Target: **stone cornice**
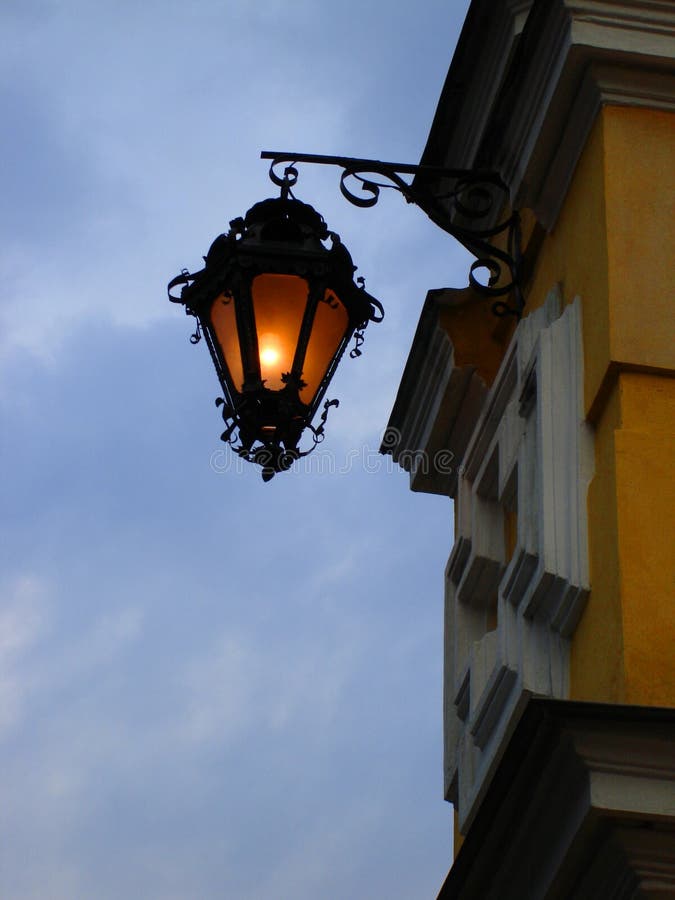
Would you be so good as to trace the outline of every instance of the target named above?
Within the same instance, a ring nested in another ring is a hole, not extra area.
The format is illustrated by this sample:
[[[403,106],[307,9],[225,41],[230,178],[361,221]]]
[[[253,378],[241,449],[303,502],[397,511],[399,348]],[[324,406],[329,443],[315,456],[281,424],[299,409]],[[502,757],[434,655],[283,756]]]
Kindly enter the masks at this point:
[[[524,26],[533,0],[474,0],[471,4],[447,75],[421,162],[422,164],[472,168],[475,164],[475,156],[491,110],[518,37]],[[475,78],[476,65],[480,66],[481,78]],[[456,124],[459,120],[463,123],[460,129]]]
[[[577,163],[597,113],[605,103],[675,110],[675,5],[662,3],[626,4],[550,0],[545,8],[539,5],[533,9],[512,68],[513,83],[502,90],[492,123],[486,129],[482,150],[484,165],[488,157],[510,186],[514,206],[534,208],[540,222],[548,229],[553,228]]]
[[[675,111],[675,4],[667,0],[610,0],[534,0],[521,35],[516,31],[527,12],[527,5],[493,0],[489,16],[482,0],[473,0],[446,82],[422,160],[426,164],[497,169],[509,185],[513,206],[533,208],[544,227],[552,229],[592,123],[603,104],[646,106]]]
[[[647,887],[669,895],[675,888],[675,762],[672,752],[675,735],[675,710],[535,699],[529,702],[504,751],[476,819],[439,894],[439,900],[520,900],[527,896],[613,897],[630,900]]]
[[[380,451],[389,455],[410,474],[411,490],[453,496],[456,488],[458,467],[486,392],[485,385],[472,366],[456,367],[455,352],[447,332],[440,324],[439,317],[441,309],[476,302],[471,288],[459,290],[433,290],[428,293]]]

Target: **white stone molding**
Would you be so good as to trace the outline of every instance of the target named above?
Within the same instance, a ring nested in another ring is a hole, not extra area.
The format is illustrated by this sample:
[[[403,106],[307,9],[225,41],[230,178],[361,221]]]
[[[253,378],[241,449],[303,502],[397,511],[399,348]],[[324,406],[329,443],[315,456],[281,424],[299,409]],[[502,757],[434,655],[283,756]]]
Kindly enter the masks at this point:
[[[586,495],[593,468],[593,443],[589,426],[583,421],[581,306],[579,298],[560,313],[560,291],[554,288],[543,306],[519,323],[494,384],[487,395],[462,460],[456,492],[456,539],[446,570],[445,685],[445,794],[458,805],[461,829],[469,825],[505,737],[529,695],[567,698],[569,641],[578,622],[589,588],[587,545]],[[505,512],[508,508],[517,515],[517,537],[511,558],[506,560]]]
[[[462,457],[487,392],[485,384],[472,367],[456,366],[454,349],[447,332],[439,323],[439,310],[446,306],[462,305],[472,298],[471,288],[434,290],[428,293],[389,423],[382,442],[381,452],[389,454],[410,474],[411,490],[453,496],[456,490],[459,461]]]

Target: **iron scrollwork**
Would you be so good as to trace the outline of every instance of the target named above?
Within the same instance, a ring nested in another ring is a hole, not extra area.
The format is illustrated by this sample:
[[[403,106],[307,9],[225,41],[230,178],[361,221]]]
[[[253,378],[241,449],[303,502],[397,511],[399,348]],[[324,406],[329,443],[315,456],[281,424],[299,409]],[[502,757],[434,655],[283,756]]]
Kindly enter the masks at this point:
[[[521,234],[519,212],[515,210],[502,214],[510,208],[508,187],[497,173],[477,170],[473,171],[385,162],[377,160],[272,151],[263,151],[260,158],[271,160],[269,173],[272,181],[284,191],[290,191],[298,179],[297,163],[329,165],[341,168],[340,189],[344,197],[355,206],[365,208],[374,206],[378,202],[382,188],[393,189],[403,195],[406,200],[422,209],[435,224],[463,244],[476,258],[469,269],[469,283],[475,291],[492,299],[492,310],[496,316],[514,316],[520,319],[524,306],[521,279]],[[442,193],[433,193],[426,187],[431,179],[447,182],[448,188]],[[505,247],[495,246],[494,240],[500,237]],[[487,274],[487,281],[480,281],[478,275],[482,272]],[[417,180],[405,181],[404,175],[416,176]],[[357,182],[360,193],[356,193],[352,186],[353,181]],[[283,176],[276,170],[284,165]]]
[[[286,471],[298,460],[311,454],[325,438],[325,427],[330,407],[339,407],[339,399],[325,400],[318,425],[308,424],[305,428],[311,432],[312,444],[304,450],[299,447],[285,448],[274,442],[266,443],[258,442],[252,445],[242,441],[240,433],[241,423],[237,412],[224,398],[218,397],[214,403],[220,408],[226,428],[220,436],[221,440],[229,445],[237,455],[249,462],[262,466],[262,477],[264,482],[270,481],[276,473]]]

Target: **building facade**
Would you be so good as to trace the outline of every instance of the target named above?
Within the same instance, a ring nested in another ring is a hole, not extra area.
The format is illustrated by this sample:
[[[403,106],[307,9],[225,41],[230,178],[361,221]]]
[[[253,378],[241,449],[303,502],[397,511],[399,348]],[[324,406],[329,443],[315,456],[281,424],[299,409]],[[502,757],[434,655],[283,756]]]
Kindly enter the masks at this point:
[[[429,291],[382,447],[410,471],[411,489],[449,495],[454,501],[456,535],[445,572],[444,791],[455,810],[455,861],[439,896],[468,898],[675,897],[675,543],[673,536],[675,449],[675,364],[673,248],[675,244],[675,4],[670,0],[473,0],[447,78],[421,163],[499,172],[522,219],[524,316],[496,319],[487,302],[470,288]],[[440,452],[455,464],[434,467]]]

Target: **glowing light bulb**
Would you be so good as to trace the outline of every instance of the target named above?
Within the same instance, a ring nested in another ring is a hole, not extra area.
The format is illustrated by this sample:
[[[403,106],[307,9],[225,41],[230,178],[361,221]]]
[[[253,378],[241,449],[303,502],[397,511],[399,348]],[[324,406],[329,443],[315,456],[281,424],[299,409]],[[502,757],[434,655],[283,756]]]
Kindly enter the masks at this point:
[[[261,335],[259,345],[259,353],[262,372],[264,378],[269,378],[272,374],[271,370],[278,366],[282,357],[280,337],[273,333],[265,333]]]
[[[266,366],[272,366],[278,362],[280,356],[278,350],[271,346],[264,346],[260,352],[260,359],[262,364]]]

